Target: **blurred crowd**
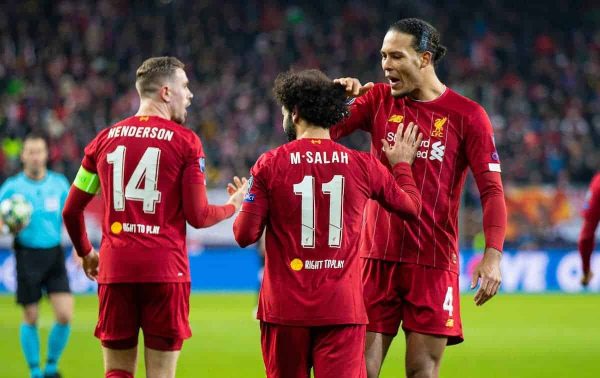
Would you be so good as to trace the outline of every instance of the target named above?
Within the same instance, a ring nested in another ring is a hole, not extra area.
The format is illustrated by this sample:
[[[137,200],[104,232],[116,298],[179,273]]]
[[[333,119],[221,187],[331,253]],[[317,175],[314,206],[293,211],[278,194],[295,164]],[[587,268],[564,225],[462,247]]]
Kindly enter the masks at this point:
[[[233,174],[244,175],[260,153],[284,142],[280,111],[271,98],[271,87],[276,74],[290,68],[319,67],[331,77],[354,76],[364,81],[382,81],[379,51],[387,26],[402,17],[422,17],[437,27],[449,52],[436,69],[444,84],[483,104],[492,121],[506,184],[539,184],[586,183],[600,164],[600,66],[600,7],[593,1],[520,2],[493,0],[464,1],[440,0],[263,1],[171,0],[132,1],[116,0],[66,0],[44,1],[25,0],[0,4],[0,180],[18,170],[21,139],[30,130],[43,130],[51,137],[50,166],[72,178],[80,163],[83,148],[99,130],[137,111],[138,101],[134,85],[136,67],[148,56],[175,55],[185,62],[195,97],[186,124],[202,137],[207,157],[210,186],[222,186]],[[344,141],[354,147],[368,149],[368,135],[359,133]],[[477,191],[470,185],[471,202],[477,202]]]

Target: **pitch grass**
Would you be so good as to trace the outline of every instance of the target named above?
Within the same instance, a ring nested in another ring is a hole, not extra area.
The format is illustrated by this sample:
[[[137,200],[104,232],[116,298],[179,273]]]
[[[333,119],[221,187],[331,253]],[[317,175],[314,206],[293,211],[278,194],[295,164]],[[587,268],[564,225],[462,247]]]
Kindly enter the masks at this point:
[[[600,295],[501,295],[483,307],[477,308],[472,303],[472,296],[463,296],[462,303],[466,343],[446,349],[441,373],[441,377],[600,377]],[[230,378],[264,377],[259,340],[258,324],[251,315],[255,300],[255,294],[193,294],[191,306],[191,320],[194,336],[183,345],[177,377],[207,377]],[[97,313],[97,301],[95,296],[78,296],[71,338],[60,364],[64,378],[103,377],[99,343],[92,335]],[[0,376],[7,378],[28,376],[18,339],[18,328],[22,313],[14,303],[13,296],[0,296]],[[403,377],[403,338],[398,338],[390,351],[381,377]],[[52,322],[49,304],[43,301],[40,325],[43,356],[45,356],[47,335]],[[140,359],[137,377],[145,377],[143,363]]]

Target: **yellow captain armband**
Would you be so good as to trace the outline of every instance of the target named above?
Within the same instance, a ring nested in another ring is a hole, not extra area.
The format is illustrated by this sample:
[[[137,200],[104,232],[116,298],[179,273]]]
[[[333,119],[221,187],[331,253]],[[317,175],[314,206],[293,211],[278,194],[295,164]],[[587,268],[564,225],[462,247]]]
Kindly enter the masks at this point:
[[[92,172],[87,171],[82,165],[77,174],[73,183],[74,186],[83,191],[90,194],[97,194],[100,188],[100,184],[98,175]]]

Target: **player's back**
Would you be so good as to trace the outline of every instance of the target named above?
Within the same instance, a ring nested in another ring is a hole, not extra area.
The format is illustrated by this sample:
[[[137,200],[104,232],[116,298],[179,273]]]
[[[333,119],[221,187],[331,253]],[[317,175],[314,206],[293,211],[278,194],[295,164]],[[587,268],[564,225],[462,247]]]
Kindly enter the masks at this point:
[[[259,318],[265,321],[283,324],[321,325],[325,324],[366,323],[367,319],[363,303],[358,245],[365,204],[372,194],[369,172],[372,164],[379,164],[370,155],[351,150],[328,139],[300,139],[284,145],[263,155],[253,170],[254,180],[260,180],[268,195],[268,210],[266,242],[266,264],[259,308]],[[247,201],[255,200],[251,196]]]
[[[186,223],[182,208],[182,178],[184,169],[191,164],[199,164],[202,149],[199,138],[192,132],[179,124],[157,117],[129,117],[101,132],[87,148],[83,167],[98,172],[105,209],[102,228],[103,236],[100,251],[99,283],[128,282],[189,282],[189,272],[185,242]]]

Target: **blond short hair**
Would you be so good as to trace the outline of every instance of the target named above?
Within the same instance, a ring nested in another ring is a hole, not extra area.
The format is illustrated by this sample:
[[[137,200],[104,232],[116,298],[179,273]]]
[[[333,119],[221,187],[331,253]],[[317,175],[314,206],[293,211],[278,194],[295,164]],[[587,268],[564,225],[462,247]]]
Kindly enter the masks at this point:
[[[175,57],[164,56],[162,57],[153,57],[145,60],[136,72],[136,87],[141,96],[149,96],[157,92],[164,83],[164,81],[173,75],[178,68],[184,69],[185,65]]]

